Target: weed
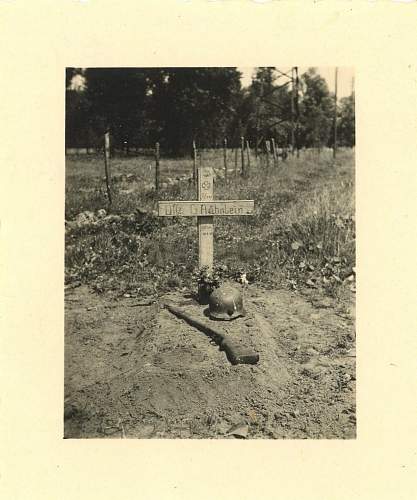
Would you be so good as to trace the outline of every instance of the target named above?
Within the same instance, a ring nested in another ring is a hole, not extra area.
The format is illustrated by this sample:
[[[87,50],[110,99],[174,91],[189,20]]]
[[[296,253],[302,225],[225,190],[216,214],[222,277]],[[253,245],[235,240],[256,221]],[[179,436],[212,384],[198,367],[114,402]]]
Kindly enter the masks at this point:
[[[255,212],[252,217],[216,217],[215,222],[215,262],[223,266],[222,277],[234,278],[245,272],[249,281],[266,286],[278,286],[323,288],[329,294],[336,297],[355,264],[354,169],[353,152],[340,150],[336,165],[331,160],[330,154],[323,153],[319,156],[310,152],[301,155],[299,159],[291,157],[266,171],[252,161],[251,177],[247,179],[229,173],[227,184],[221,176],[215,181],[215,199],[255,199]],[[194,218],[158,218],[154,212],[158,199],[192,200],[196,198],[196,188],[185,179],[165,188],[157,195],[152,188],[152,165],[148,158],[127,158],[112,161],[112,175],[124,175],[132,180],[128,183],[123,180],[117,184],[112,211],[117,214],[134,214],[107,225],[88,226],[72,230],[66,237],[66,281],[78,280],[95,286],[97,290],[133,291],[137,295],[153,293],[158,293],[182,286],[195,287],[198,281],[194,273],[197,261],[197,233]],[[103,171],[102,158],[67,160],[66,218],[71,219],[84,210],[96,211],[107,206],[101,178]],[[161,161],[161,181],[191,174],[192,160],[165,160]],[[202,164],[210,165],[221,175],[223,162],[221,151],[208,153]]]

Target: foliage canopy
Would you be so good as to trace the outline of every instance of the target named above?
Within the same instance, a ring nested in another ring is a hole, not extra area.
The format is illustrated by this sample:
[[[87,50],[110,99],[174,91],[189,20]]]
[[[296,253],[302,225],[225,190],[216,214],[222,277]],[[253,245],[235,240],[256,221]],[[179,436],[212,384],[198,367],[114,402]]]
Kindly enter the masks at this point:
[[[295,87],[288,76],[271,67],[260,67],[255,69],[251,85],[244,89],[241,84],[241,74],[235,67],[216,68],[66,68],[66,147],[101,147],[104,131],[111,130],[113,147],[129,150],[130,147],[152,147],[156,141],[160,142],[162,151],[175,155],[183,155],[189,153],[194,140],[198,147],[219,147],[226,136],[229,146],[238,146],[242,135],[255,147],[261,146],[263,141],[273,137],[280,147],[287,147],[291,142],[291,130],[296,127],[294,143],[296,147],[320,147],[332,144],[334,121],[334,96],[330,93],[326,81],[311,67],[300,77]],[[355,120],[354,95],[339,100],[337,114],[340,145],[353,146],[355,139]],[[83,85],[75,85],[81,78]]]

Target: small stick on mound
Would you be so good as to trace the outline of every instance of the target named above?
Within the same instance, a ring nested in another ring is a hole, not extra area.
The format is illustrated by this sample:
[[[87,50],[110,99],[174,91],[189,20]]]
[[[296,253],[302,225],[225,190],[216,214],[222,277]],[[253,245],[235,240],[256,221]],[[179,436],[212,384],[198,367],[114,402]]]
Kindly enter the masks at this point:
[[[203,332],[204,333],[214,340],[221,350],[224,350],[230,363],[234,364],[256,364],[259,360],[259,354],[251,350],[231,341],[225,334],[217,330],[198,319],[190,315],[181,309],[165,302],[164,307],[179,318],[184,319],[187,323]]]

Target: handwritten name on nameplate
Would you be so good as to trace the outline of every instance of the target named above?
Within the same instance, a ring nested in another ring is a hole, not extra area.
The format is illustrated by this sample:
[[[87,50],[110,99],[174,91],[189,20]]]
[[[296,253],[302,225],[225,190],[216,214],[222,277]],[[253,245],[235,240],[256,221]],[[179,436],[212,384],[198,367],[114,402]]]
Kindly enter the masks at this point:
[[[254,200],[230,200],[226,201],[158,201],[158,216],[165,216],[178,217],[185,216],[237,216],[252,215],[254,210]]]

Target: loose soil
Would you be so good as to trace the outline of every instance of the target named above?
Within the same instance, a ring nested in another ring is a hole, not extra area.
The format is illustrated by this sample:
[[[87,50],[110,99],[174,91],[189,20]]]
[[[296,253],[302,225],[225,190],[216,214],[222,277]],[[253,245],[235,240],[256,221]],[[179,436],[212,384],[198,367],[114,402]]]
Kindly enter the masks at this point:
[[[337,304],[330,298],[317,295],[304,295],[286,290],[268,290],[250,285],[243,290],[247,315],[228,322],[213,322],[204,315],[207,306],[200,306],[189,292],[173,292],[151,303],[132,298],[118,298],[108,294],[98,295],[85,286],[66,289],[65,308],[65,438],[273,438],[279,439],[334,438],[356,438],[355,380],[355,336],[353,300]],[[166,299],[259,352],[260,360],[257,365],[231,365],[224,352],[203,333],[184,322],[161,306]]]

